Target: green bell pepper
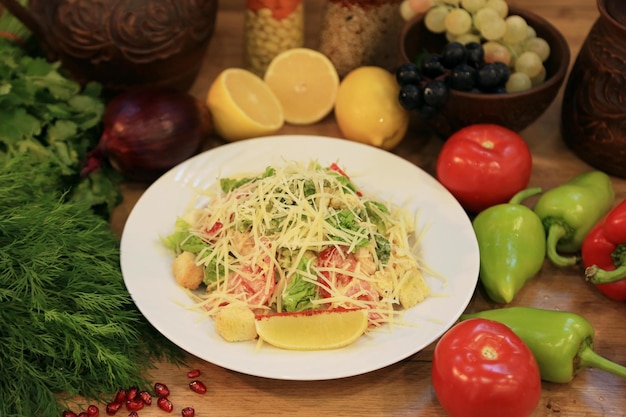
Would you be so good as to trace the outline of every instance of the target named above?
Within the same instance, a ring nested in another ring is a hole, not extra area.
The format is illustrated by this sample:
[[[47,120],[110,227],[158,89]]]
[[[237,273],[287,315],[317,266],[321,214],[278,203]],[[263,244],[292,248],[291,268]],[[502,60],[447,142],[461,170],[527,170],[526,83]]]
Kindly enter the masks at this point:
[[[510,303],[526,282],[536,275],[543,265],[546,254],[546,237],[544,228],[540,219],[531,209],[521,204],[524,199],[542,192],[540,187],[534,187],[519,192],[511,199],[509,203],[496,205],[488,208],[479,213],[473,221],[473,226],[479,247],[480,259],[480,266],[479,277],[488,296],[494,301],[500,303]]]
[[[558,383],[566,383],[570,381],[583,369],[589,367],[597,368],[621,377],[626,378],[626,368],[599,355],[593,351],[594,329],[587,319],[577,314],[569,312],[548,310],[529,307],[508,307],[461,315],[461,320],[478,317],[499,322],[507,326],[520,337],[534,354],[540,369],[541,378],[546,381]]]
[[[557,266],[570,266],[575,264],[580,260],[578,255],[564,256],[558,252],[572,254],[580,251],[585,236],[600,219],[609,212],[614,202],[615,194],[610,177],[605,173],[596,170],[583,173],[573,178],[564,184],[547,191],[538,199],[534,207],[534,211],[541,219],[547,233],[547,256],[552,263]]]

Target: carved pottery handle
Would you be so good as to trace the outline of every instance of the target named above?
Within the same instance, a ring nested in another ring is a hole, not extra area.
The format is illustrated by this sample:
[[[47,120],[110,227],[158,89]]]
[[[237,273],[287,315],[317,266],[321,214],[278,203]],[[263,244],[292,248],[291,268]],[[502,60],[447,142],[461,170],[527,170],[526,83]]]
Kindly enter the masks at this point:
[[[32,34],[42,42],[48,44],[44,30],[36,16],[32,14],[30,10],[23,6],[16,0],[0,0],[0,2],[7,10],[24,24],[32,33]]]

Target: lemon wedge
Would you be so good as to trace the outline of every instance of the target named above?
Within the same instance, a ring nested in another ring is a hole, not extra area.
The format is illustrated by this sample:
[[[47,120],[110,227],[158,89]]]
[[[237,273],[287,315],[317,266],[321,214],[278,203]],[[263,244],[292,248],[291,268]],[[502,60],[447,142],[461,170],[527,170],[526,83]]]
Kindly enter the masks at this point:
[[[292,350],[321,350],[341,348],[351,344],[361,337],[366,330],[368,325],[367,311],[363,309],[356,309],[342,310],[336,309],[334,310],[321,310],[293,313],[281,313],[256,317],[256,329],[260,339],[276,347]]]

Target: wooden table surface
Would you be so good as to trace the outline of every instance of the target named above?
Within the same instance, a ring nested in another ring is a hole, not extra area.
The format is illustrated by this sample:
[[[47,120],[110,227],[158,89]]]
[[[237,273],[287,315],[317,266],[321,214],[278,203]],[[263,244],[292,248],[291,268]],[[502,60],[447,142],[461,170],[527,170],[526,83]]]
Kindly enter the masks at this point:
[[[396,364],[363,375],[342,379],[317,382],[299,382],[264,379],[227,370],[188,355],[188,367],[179,368],[163,362],[152,374],[153,380],[165,383],[170,387],[176,408],[172,415],[179,415],[182,406],[194,406],[197,417],[218,416],[292,416],[296,414],[306,416],[446,416],[433,393],[430,376],[433,345]],[[596,328],[596,352],[621,364],[626,364],[626,304],[610,301],[582,280],[582,267],[559,269],[546,263],[540,273],[525,287],[512,304],[571,311],[584,315]],[[588,368],[568,384],[543,383],[542,400],[532,416],[626,416],[626,381],[598,370]],[[533,156],[533,170],[531,185],[548,189],[590,168],[564,145],[559,132],[562,91],[547,112],[535,123],[521,133],[530,146]],[[224,68],[242,66],[243,26],[243,0],[221,0],[216,29],[201,72],[190,92],[203,100],[213,79]],[[569,40],[573,62],[591,26],[599,15],[595,0],[509,0],[509,4],[534,11],[551,21]],[[442,141],[436,137],[423,137],[410,131],[399,147],[393,151],[432,174]],[[138,184],[124,184],[125,199],[114,214],[111,225],[120,234],[127,216],[146,186]],[[319,23],[323,0],[306,0],[306,46],[316,48]],[[285,126],[280,133],[318,134],[341,137],[332,115],[320,123],[304,127]],[[202,396],[189,391],[186,373],[189,367],[202,370],[202,378],[208,387],[208,393]],[[469,307],[476,310],[494,307],[477,291]],[[617,202],[626,197],[626,180],[613,178]],[[140,417],[167,415],[153,405],[140,411]],[[224,144],[219,138],[212,138],[207,148]]]

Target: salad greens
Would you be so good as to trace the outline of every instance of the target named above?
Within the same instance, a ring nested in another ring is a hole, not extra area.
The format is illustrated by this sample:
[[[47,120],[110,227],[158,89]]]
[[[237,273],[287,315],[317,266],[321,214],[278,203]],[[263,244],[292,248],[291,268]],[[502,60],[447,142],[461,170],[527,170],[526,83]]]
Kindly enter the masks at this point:
[[[265,171],[262,175],[255,177],[231,178],[220,178],[220,186],[223,192],[227,193],[236,189],[250,182],[256,181],[261,179],[266,178],[275,174],[275,169],[271,167],[267,167]]]
[[[0,366],[1,416],[61,416],[62,404],[77,395],[87,398],[109,397],[120,388],[137,385],[150,388],[144,372],[153,367],[155,359],[165,358],[175,363],[182,360],[182,353],[151,327],[136,308],[124,285],[119,264],[119,242],[105,219],[94,213],[88,201],[68,200],[59,180],[64,176],[63,167],[54,161],[40,162],[34,152],[15,155],[0,154]]]
[[[192,222],[180,217],[176,219],[173,232],[162,238],[162,243],[176,254],[189,252],[202,259],[204,275],[203,283],[211,293],[228,275],[235,275],[242,256],[240,247],[232,252],[223,248],[237,248],[237,239],[255,236],[268,237],[277,247],[276,259],[284,285],[280,285],[279,305],[281,311],[294,312],[317,308],[315,301],[323,298],[317,280],[319,263],[317,258],[323,250],[320,241],[328,247],[344,246],[352,255],[362,248],[367,248],[366,253],[376,253],[373,257],[382,269],[390,262],[392,246],[386,235],[397,222],[389,209],[384,204],[363,197],[349,178],[333,166],[325,168],[314,162],[307,168],[288,164],[280,169],[268,167],[258,175],[219,179],[220,192],[206,208],[200,208],[202,215]],[[216,236],[220,236],[222,244],[215,244]],[[235,239],[235,231],[242,234]]]
[[[303,257],[298,265],[296,273],[287,285],[283,293],[283,297],[282,301],[284,310],[288,312],[295,312],[313,309],[314,307],[311,301],[317,298],[317,286],[309,280],[304,279],[305,274],[309,276],[315,273],[310,269],[314,258]]]

